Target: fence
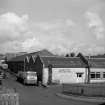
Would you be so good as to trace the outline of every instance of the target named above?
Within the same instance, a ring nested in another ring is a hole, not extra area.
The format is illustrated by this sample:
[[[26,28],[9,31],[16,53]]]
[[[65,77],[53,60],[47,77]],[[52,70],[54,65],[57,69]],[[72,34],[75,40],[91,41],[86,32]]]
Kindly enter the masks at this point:
[[[105,83],[104,85],[102,84],[63,84],[63,93],[70,94],[82,95],[89,96],[96,96],[105,97]]]
[[[19,105],[19,94],[13,91],[14,90],[8,90],[10,91],[6,90],[7,91],[2,90],[1,92],[0,90],[0,105]]]

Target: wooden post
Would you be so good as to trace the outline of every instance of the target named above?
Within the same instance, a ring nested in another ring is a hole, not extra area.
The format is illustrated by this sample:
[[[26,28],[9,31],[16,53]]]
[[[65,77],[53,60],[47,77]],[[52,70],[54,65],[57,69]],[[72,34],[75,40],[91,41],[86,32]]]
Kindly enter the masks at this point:
[[[19,105],[19,94],[16,94],[16,98],[15,101],[16,99],[16,104],[14,105]]]
[[[19,105],[19,94],[17,93],[8,93],[4,94],[1,94],[0,99],[1,102],[0,105]]]

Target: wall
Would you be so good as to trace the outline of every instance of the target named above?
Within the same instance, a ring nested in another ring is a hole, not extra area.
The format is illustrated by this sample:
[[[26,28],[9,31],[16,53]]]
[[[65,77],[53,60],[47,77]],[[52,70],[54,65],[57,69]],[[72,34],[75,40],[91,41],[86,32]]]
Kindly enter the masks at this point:
[[[7,62],[8,66],[8,68],[12,71],[10,72],[18,73],[18,71],[23,71],[24,69],[24,62],[20,61],[21,62],[13,62],[9,61]]]
[[[86,79],[85,80],[86,74],[86,69],[84,68],[52,68],[52,83],[61,83],[59,84],[64,83],[84,83]],[[48,72],[48,68],[44,68],[43,71],[43,83],[46,84],[48,83],[48,74],[49,76]],[[80,72],[78,73],[82,72],[83,74],[81,78],[79,78],[77,77],[77,73]]]
[[[103,72],[105,72],[105,68],[90,68],[90,72],[100,72],[101,74],[101,78],[97,79],[90,79],[91,84],[92,83],[95,83],[98,82],[96,83],[101,82],[105,82],[105,78],[103,78]]]
[[[43,72],[43,63],[41,61],[40,57],[37,57],[33,66],[35,66],[33,68],[36,73],[37,71],[38,81],[42,81],[42,78],[43,74],[42,76]]]
[[[96,84],[98,83],[94,84],[96,83],[92,84],[63,84],[63,91],[64,93],[69,95],[70,94],[81,95],[90,96],[97,97],[95,96],[101,97],[105,97],[105,84],[104,83]]]
[[[52,71],[52,82],[58,82],[59,81],[61,83],[84,83],[85,81],[86,73],[85,72],[85,68],[53,68]],[[81,73],[79,72],[83,73],[82,77],[78,78],[80,77],[77,77],[77,73]]]
[[[47,86],[48,80],[48,68],[43,68],[43,72],[42,75],[43,73],[42,79],[43,77],[42,82],[45,86],[46,84]]]

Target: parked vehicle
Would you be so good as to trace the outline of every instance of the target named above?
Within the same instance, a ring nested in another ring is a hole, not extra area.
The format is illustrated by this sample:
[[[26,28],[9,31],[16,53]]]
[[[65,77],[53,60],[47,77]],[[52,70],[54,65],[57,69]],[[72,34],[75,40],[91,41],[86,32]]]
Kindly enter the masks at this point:
[[[0,69],[0,85],[2,85],[2,81],[5,77],[5,73]]]
[[[3,71],[0,70],[0,80],[2,80],[4,75]]]
[[[2,84],[2,80],[6,78],[6,72],[8,68],[8,64],[6,64],[5,60],[0,60],[0,84]]]
[[[5,60],[0,60],[0,65],[1,69],[6,70],[8,69],[8,64],[6,64]]]
[[[28,71],[24,72],[23,71],[19,71],[17,76],[17,80],[23,82],[25,84],[37,84],[37,73],[32,71]]]

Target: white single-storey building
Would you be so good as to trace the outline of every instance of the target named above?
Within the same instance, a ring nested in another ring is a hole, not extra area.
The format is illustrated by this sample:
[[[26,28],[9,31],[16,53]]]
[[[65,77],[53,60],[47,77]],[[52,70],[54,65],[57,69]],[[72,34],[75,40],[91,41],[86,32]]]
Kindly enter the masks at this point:
[[[41,80],[43,84],[59,83],[85,83],[87,80],[87,70],[86,66],[88,66],[78,57],[41,57],[39,56],[34,59],[36,59],[34,65],[36,73],[37,72],[40,82]]]

